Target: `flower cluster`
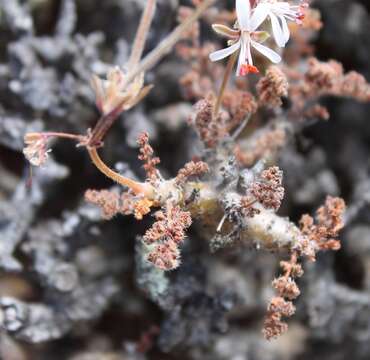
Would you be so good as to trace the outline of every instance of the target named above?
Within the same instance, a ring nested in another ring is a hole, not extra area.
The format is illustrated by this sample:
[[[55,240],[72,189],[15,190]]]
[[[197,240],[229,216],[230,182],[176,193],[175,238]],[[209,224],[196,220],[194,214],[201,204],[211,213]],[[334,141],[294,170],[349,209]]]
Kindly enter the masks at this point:
[[[142,196],[136,196],[130,192],[124,192],[121,194],[113,190],[92,190],[90,189],[85,192],[85,201],[100,207],[102,214],[102,218],[108,220],[119,214],[125,215],[129,215],[133,214],[137,220],[142,220],[144,216],[150,212],[153,202]]]
[[[282,185],[283,172],[278,167],[274,166],[262,171],[260,175],[251,183],[247,191],[247,194],[241,198],[241,210],[244,216],[248,217],[252,217],[260,212],[259,208],[254,206],[257,202],[266,209],[278,210],[284,197],[284,188]]]
[[[197,162],[192,161],[187,163],[186,163],[183,168],[179,170],[175,180],[177,184],[185,184],[186,181],[191,177],[202,175],[208,172],[209,172],[209,167],[206,162],[201,161],[197,161]]]
[[[184,211],[178,206],[168,202],[163,212],[158,210],[155,214],[156,221],[150,229],[145,234],[143,239],[146,244],[153,247],[147,259],[157,267],[163,270],[171,270],[177,268],[180,262],[180,255],[179,246],[183,241],[185,237],[185,230],[191,225],[192,221],[190,213],[188,211]]]
[[[251,50],[254,49],[274,63],[279,63],[281,59],[280,55],[270,48],[261,44],[270,36],[267,32],[258,30],[265,20],[269,19],[271,23],[273,36],[278,47],[284,47],[289,39],[290,33],[287,21],[294,21],[297,23],[301,23],[304,17],[304,9],[307,5],[303,3],[299,5],[292,5],[287,2],[272,0],[261,0],[253,3],[253,7],[249,0],[236,0],[237,25],[233,29],[226,26],[217,24],[213,25],[213,29],[221,35],[229,39],[231,45],[224,49],[216,51],[210,54],[211,61],[218,61],[239,52],[238,63],[236,72],[237,76],[243,76],[249,73],[259,73],[258,69],[254,64]]]
[[[219,140],[225,136],[226,132],[221,120],[221,116],[213,116],[214,106],[214,96],[209,96],[206,98],[198,101],[194,106],[194,113],[189,119],[188,123],[194,127],[198,134],[200,138],[207,147],[211,148],[215,147]]]
[[[157,157],[153,157],[154,151],[149,142],[149,137],[148,133],[144,132],[139,135],[137,142],[140,148],[140,154],[138,158],[144,162],[143,166],[146,172],[148,180],[154,181],[157,179],[159,174],[157,168],[156,170],[156,165],[160,164],[160,159]]]
[[[316,215],[316,221],[309,215],[303,215],[300,221],[301,229],[302,233],[304,234],[315,243],[316,248],[320,250],[336,250],[340,249],[340,242],[334,238],[338,236],[339,231],[344,227],[343,215],[345,210],[345,202],[341,199],[328,196],[324,205],[317,210]]]
[[[268,311],[265,319],[263,332],[265,337],[269,339],[275,338],[288,330],[288,326],[281,318],[291,316],[295,313],[295,308],[292,301],[300,295],[300,291],[294,279],[303,276],[303,271],[301,266],[298,262],[299,256],[304,256],[314,262],[316,253],[321,250],[340,250],[340,242],[334,238],[338,236],[339,232],[344,227],[343,216],[345,209],[345,202],[340,198],[336,198],[328,196],[324,205],[319,208],[316,213],[316,224],[312,217],[308,215],[303,215],[300,222],[301,228],[301,232],[304,237],[300,247],[295,250],[293,250],[289,261],[283,261],[279,263],[283,271],[283,275],[274,280],[272,284],[277,291],[278,295],[271,300],[268,306]]]
[[[278,108],[282,106],[282,98],[287,97],[288,94],[289,84],[285,75],[277,66],[270,66],[266,72],[266,75],[260,79],[256,87],[258,95],[259,104],[266,107],[271,108]]]
[[[325,107],[317,103],[319,97],[327,96],[331,96],[351,98],[357,101],[366,103],[370,101],[370,85],[363,76],[356,72],[352,71],[345,73],[342,65],[336,61],[332,60],[326,62],[322,62],[313,57],[308,59],[307,69],[304,74],[297,71],[286,71],[290,85],[289,90],[289,98],[292,104],[290,112],[291,116],[310,119],[315,118],[327,120],[329,118],[329,114]]]
[[[289,261],[282,261],[279,265],[283,268],[284,274],[273,281],[273,286],[277,291],[278,295],[271,300],[268,306],[268,311],[265,319],[263,333],[266,339],[270,340],[270,339],[275,338],[287,331],[288,325],[282,321],[282,317],[291,317],[295,312],[295,307],[292,302],[292,301],[300,295],[300,291],[294,279],[303,276],[303,271],[301,265],[297,261],[297,254],[293,253]]]
[[[282,185],[282,181],[283,173],[278,167],[275,166],[265,170],[261,173],[260,180],[253,183],[251,187],[250,192],[265,208],[269,209],[278,210],[284,197],[284,189]]]
[[[258,130],[250,137],[246,140],[236,145],[234,150],[234,154],[239,164],[244,167],[249,167],[253,165],[258,160],[262,158],[268,158],[272,156],[278,152],[285,144],[287,140],[286,130],[279,128],[263,128]]]

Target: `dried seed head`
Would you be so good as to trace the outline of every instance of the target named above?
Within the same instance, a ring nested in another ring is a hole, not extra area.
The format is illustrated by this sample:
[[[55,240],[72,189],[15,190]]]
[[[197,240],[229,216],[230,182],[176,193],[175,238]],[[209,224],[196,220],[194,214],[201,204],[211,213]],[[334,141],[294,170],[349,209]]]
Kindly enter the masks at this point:
[[[97,191],[95,190],[87,190],[85,193],[85,200],[90,203],[94,204],[98,206],[102,209],[102,217],[107,220],[112,219],[120,210],[120,197],[118,193],[112,191],[106,190]]]
[[[265,208],[270,209],[278,210],[284,197],[284,188],[281,186],[283,173],[278,167],[271,167],[261,173],[261,180],[253,183],[251,187],[250,192]]]
[[[133,107],[144,97],[145,97],[151,88],[151,86],[147,86],[143,88],[144,80],[144,75],[141,74],[135,78],[133,82],[129,84],[125,90],[123,90],[125,83],[125,75],[119,67],[115,67],[108,72],[106,81],[94,75],[92,76],[91,85],[95,93],[97,107],[104,116],[113,113],[120,113]]]
[[[277,66],[271,66],[267,71],[265,76],[258,82],[257,87],[258,97],[260,105],[265,106],[271,108],[277,108],[281,106],[282,102],[281,98],[287,96],[288,92],[289,84],[285,75]]]
[[[155,248],[148,256],[148,261],[158,268],[165,271],[171,270],[177,268],[180,264],[180,252],[177,246],[177,244],[172,241],[167,241],[167,242],[155,246]]]
[[[296,298],[300,295],[300,291],[297,285],[294,280],[290,277],[286,277],[282,276],[273,281],[273,287],[277,289],[278,293],[282,296],[290,300],[292,300]]]
[[[310,216],[306,214],[302,216],[300,222],[301,232],[310,240],[314,243],[318,250],[337,250],[341,247],[339,241],[333,238],[338,236],[339,231],[343,228],[344,224],[343,219],[343,215],[346,207],[344,201],[340,198],[336,198],[328,196],[324,205],[317,210],[316,215],[316,221]]]
[[[189,212],[181,210],[179,206],[174,206],[170,203],[167,203],[164,211],[159,211],[155,213],[156,221],[152,226],[144,235],[143,240],[146,244],[153,247],[153,248],[148,256],[148,261],[152,262],[157,267],[163,270],[169,270],[174,269],[179,266],[180,256],[179,246],[183,241],[185,237],[185,231],[191,224],[192,220]]]
[[[201,161],[197,161],[197,162],[192,161],[187,163],[186,163],[182,169],[180,169],[176,177],[176,183],[180,185],[184,184],[190,177],[203,175],[205,173],[209,172],[209,167],[205,162]]]
[[[148,179],[153,182],[158,179],[159,175],[158,171],[155,167],[160,163],[160,159],[157,157],[153,157],[154,151],[149,142],[149,137],[148,133],[144,132],[139,135],[137,142],[140,148],[140,155],[138,156],[139,160],[144,161],[144,165],[143,166],[147,175]]]
[[[214,104],[215,100],[213,96],[208,96],[208,97],[197,102],[194,106],[194,114],[190,120],[189,118],[189,123],[194,127],[198,134],[200,138],[204,143],[207,147],[211,148],[215,147],[219,140],[223,138],[226,134],[226,130],[222,123],[220,116],[215,117],[213,116]]]

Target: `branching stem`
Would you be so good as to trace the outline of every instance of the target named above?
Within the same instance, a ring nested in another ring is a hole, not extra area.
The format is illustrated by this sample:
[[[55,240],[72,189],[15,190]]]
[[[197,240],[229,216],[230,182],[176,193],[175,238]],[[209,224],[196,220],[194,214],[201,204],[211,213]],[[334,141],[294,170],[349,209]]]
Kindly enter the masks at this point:
[[[160,42],[158,46],[149,53],[138,65],[138,66],[128,73],[125,82],[126,86],[138,75],[150,69],[158,63],[165,55],[169,53],[172,48],[181,38],[184,32],[186,32],[192,26],[194,22],[198,20],[208,8],[214,4],[218,0],[204,0],[196,9],[192,15],[188,17],[185,21],[178,26],[164,39]]]
[[[148,34],[155,12],[157,0],[147,0],[146,6],[143,12],[137,32],[135,38],[130,57],[127,66],[129,70],[137,65],[141,58],[145,45]]]
[[[205,0],[199,5],[192,15],[187,18],[184,22],[177,27],[153,50],[139,63],[145,43],[147,35],[154,13],[156,1],[149,0],[143,14],[139,27],[129,62],[129,71],[126,76],[122,85],[121,91],[124,91],[129,84],[140,74],[148,70],[158,63],[172,48],[181,38],[182,36],[204,12],[207,9],[218,0]],[[107,131],[113,124],[119,115],[119,114],[112,113],[100,118],[92,131],[92,135],[88,145],[91,147],[96,147],[101,144]]]

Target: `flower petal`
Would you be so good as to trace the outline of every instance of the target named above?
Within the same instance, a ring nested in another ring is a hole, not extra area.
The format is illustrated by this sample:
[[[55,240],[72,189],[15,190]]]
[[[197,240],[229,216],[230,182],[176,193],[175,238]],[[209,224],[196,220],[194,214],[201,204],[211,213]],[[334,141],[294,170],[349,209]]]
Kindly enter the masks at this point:
[[[263,55],[268,58],[271,62],[275,63],[279,63],[282,60],[279,54],[278,54],[274,51],[271,49],[252,40],[251,43],[254,48]]]
[[[286,41],[285,42],[285,37],[283,32],[282,27],[280,24],[278,17],[272,13],[270,13],[270,16],[273,34],[276,42],[279,47],[285,47]]]
[[[236,71],[236,76],[240,76],[240,71],[243,64],[245,64],[246,60],[247,53],[246,52],[246,45],[244,37],[242,37],[240,41],[240,52],[238,60],[238,63]]]
[[[281,24],[282,22],[282,28],[285,42],[286,44],[289,40],[290,36],[290,32],[286,19],[282,16],[280,16]]]
[[[232,54],[240,48],[240,41],[239,41],[234,44],[228,47],[214,52],[209,55],[210,60],[214,62],[223,59]]]
[[[220,35],[227,38],[231,39],[235,39],[239,37],[240,32],[236,30],[230,28],[224,25],[220,24],[212,24],[212,27],[215,32]]]
[[[250,20],[250,27],[251,31],[255,30],[264,22],[267,17],[269,13],[269,10],[270,4],[266,3],[259,3],[255,9],[254,8],[253,13]]]
[[[241,29],[248,30],[249,30],[250,23],[251,11],[250,1],[248,0],[236,0],[236,11],[237,15],[238,23]]]

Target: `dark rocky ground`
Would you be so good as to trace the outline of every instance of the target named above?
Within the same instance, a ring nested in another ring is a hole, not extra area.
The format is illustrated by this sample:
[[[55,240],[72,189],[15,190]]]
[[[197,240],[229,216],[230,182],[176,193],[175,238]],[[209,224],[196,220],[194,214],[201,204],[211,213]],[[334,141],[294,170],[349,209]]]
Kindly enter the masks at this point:
[[[24,132],[46,129],[81,133],[93,126],[98,116],[89,82],[91,72],[103,75],[111,63],[122,64],[126,58],[144,2],[140,0],[77,0],[75,11],[73,1],[33,0],[0,0],[0,305],[1,309],[0,357],[6,360],[43,359],[115,359],[304,360],[364,360],[370,358],[370,192],[369,162],[370,132],[369,118],[370,106],[347,100],[328,98],[323,100],[330,110],[331,120],[308,125],[281,153],[279,162],[285,173],[286,198],[281,212],[295,220],[304,212],[312,213],[328,194],[343,196],[348,205],[347,225],[341,236],[342,248],[339,252],[321,254],[315,265],[307,264],[305,276],[299,281],[302,293],[297,303],[297,313],[291,320],[289,333],[277,341],[267,342],[261,336],[261,324],[279,259],[274,255],[249,250],[210,254],[207,243],[199,237],[199,229],[192,229],[184,247],[181,267],[165,278],[160,272],[148,275],[137,253],[136,237],[143,234],[152,221],[150,217],[139,222],[130,217],[118,217],[108,222],[102,221],[98,210],[83,203],[83,193],[88,188],[106,188],[113,185],[92,166],[85,152],[74,148],[66,141],[55,142],[48,167],[34,170],[32,188],[26,186],[30,171],[22,153]],[[143,172],[137,159],[136,138],[141,130],[149,131],[154,149],[162,159],[161,168],[164,174],[174,174],[193,154],[194,134],[181,119],[177,123],[171,105],[182,103],[176,110],[189,114],[189,104],[184,102],[178,82],[182,67],[175,56],[169,56],[146,76],[156,87],[143,103],[122,116],[110,133],[104,148],[104,158],[122,171],[129,171],[142,178]],[[367,0],[319,0],[314,4],[321,10],[324,26],[315,44],[318,58],[324,60],[333,58],[343,63],[346,70],[357,70],[370,80],[370,6]],[[161,0],[149,39],[148,50],[174,27],[178,0]],[[163,298],[159,284],[170,289]]]

